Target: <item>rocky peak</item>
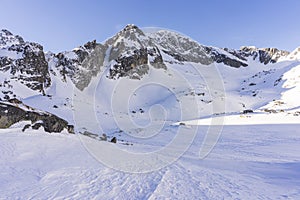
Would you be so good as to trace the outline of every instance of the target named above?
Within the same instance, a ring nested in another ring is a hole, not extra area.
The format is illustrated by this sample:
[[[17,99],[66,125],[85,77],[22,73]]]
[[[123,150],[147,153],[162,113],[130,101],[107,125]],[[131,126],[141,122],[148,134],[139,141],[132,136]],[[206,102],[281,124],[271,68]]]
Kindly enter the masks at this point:
[[[289,59],[294,60],[298,59],[299,61],[300,57],[300,47],[297,48],[293,51],[287,56],[288,58]]]
[[[140,30],[137,26],[130,24],[123,29],[114,36],[105,42],[105,45],[111,47],[109,58],[110,62],[112,60],[116,60],[120,55],[124,56],[132,54],[134,54],[134,50],[135,51],[139,49],[144,49],[152,45],[150,44],[149,43],[149,39],[145,37],[145,35],[142,30]]]
[[[14,79],[21,82],[29,88],[43,92],[45,87],[50,85],[50,79],[48,67],[48,62],[52,63],[49,71],[54,72],[53,67],[55,67],[56,73],[60,74],[63,81],[66,81],[66,77],[70,77],[73,83],[81,90],[87,87],[92,77],[97,76],[101,67],[108,68],[108,77],[114,79],[125,76],[131,78],[139,79],[149,71],[150,67],[166,69],[168,63],[173,63],[182,64],[186,62],[200,63],[204,65],[208,65],[212,63],[222,63],[228,66],[237,68],[248,66],[248,61],[252,60],[256,60],[264,64],[277,62],[281,58],[287,55],[288,52],[272,48],[243,47],[239,50],[224,48],[209,47],[202,45],[188,37],[173,31],[159,29],[150,32],[145,29],[141,29],[135,25],[131,24],[125,26],[122,30],[103,44],[99,44],[94,40],[70,51],[63,52],[49,55],[46,62],[42,46],[36,43],[25,42],[20,36],[14,35],[10,32],[6,30],[0,30],[0,70],[5,71],[10,71]],[[293,58],[298,55],[298,51],[289,57]]]
[[[54,66],[52,64],[50,68],[54,67],[58,71],[63,81],[66,81],[66,77],[69,77],[78,89],[82,90],[87,87],[93,77],[98,76],[96,75],[100,72],[100,68],[103,67],[103,64],[107,47],[103,45],[96,42],[95,40],[88,42],[82,46],[80,46],[70,51],[63,52],[56,54],[49,55],[49,61],[54,60]],[[54,69],[51,70],[54,72]]]
[[[241,49],[239,50],[247,52],[259,51],[259,50],[267,52],[271,54],[275,54],[279,52],[284,54],[288,54],[289,53],[288,51],[280,50],[276,48],[258,48],[254,46],[243,46],[239,48]]]
[[[144,33],[135,25],[133,24],[129,24],[125,26],[121,32],[125,33],[130,32],[130,33],[137,32],[138,32],[142,34]]]
[[[1,37],[3,33],[3,35],[12,36],[13,34],[11,32],[6,29],[2,29],[0,32]]]
[[[91,50],[95,49],[98,44],[97,44],[96,40],[92,40],[94,41],[90,41],[85,44],[84,45],[85,48],[89,50]]]
[[[115,78],[127,76],[135,79],[139,79],[145,74],[149,71],[149,67],[152,66],[156,68],[160,68],[167,69],[163,61],[161,53],[158,47],[153,43],[151,38],[147,37],[141,29],[134,25],[130,24],[117,34],[106,42],[105,45],[109,46],[109,50],[110,50],[108,59],[112,64],[109,71],[109,77],[115,79]]]
[[[161,48],[164,53],[172,57],[175,61],[182,62],[191,62],[200,63],[206,65],[211,64],[213,61],[207,53],[203,45],[201,45],[197,42],[185,36],[175,32],[166,30],[159,30],[159,31],[152,33],[148,34],[151,39]],[[174,61],[170,61],[171,63]]]
[[[5,29],[2,29],[0,32],[0,48],[3,48],[11,46],[15,44],[15,45],[19,44],[23,44],[24,42],[23,38],[17,35],[14,35],[9,31]]]
[[[240,49],[242,51],[248,51],[246,52],[254,51],[258,50],[258,48],[254,46],[241,46]]]
[[[257,48],[253,46],[247,47],[248,46],[243,46],[242,48],[241,46],[239,53],[245,57],[253,57],[253,61],[254,60],[258,59],[260,62],[264,64],[275,63],[281,58],[286,56],[290,53],[288,51],[280,50],[276,48]]]
[[[5,100],[16,96],[10,91],[14,86],[13,82],[15,83],[22,84],[31,89],[39,92],[44,94],[44,88],[50,86],[50,82],[51,82],[48,70],[48,64],[45,58],[43,47],[39,44],[31,42],[25,42],[20,36],[14,35],[10,32],[6,30],[2,30],[0,33],[0,71],[5,72],[9,72],[10,76],[9,78],[10,80],[10,84],[6,84],[5,81],[3,82],[0,81],[0,85],[2,88],[2,93],[5,92]],[[7,95],[11,93],[11,96]]]
[[[114,36],[108,40],[107,40],[105,44],[109,45],[118,46],[121,44],[127,45],[125,46],[127,47],[135,47],[133,46],[139,47],[143,46],[142,41],[143,40],[145,40],[145,35],[142,30],[137,27],[136,25],[130,24],[128,25],[126,25],[124,29],[119,32]],[[139,46],[136,46],[137,45]]]
[[[120,31],[118,35],[121,36],[125,37],[126,38],[132,38],[134,36],[140,37],[141,36],[145,36],[145,35],[142,30],[137,27],[137,26],[133,24],[130,24],[126,25],[122,31]]]

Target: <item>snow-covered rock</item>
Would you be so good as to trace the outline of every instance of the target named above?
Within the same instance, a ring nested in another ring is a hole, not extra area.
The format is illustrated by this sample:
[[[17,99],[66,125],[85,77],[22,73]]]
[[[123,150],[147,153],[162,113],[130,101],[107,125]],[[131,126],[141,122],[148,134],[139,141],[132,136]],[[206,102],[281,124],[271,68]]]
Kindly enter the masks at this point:
[[[18,93],[19,87],[25,88],[24,86],[33,91],[37,93],[45,94],[45,88],[49,87],[51,83],[48,67],[44,54],[43,47],[36,43],[30,42],[26,42],[19,36],[13,34],[6,30],[2,30],[0,33],[0,72],[1,70],[0,79],[0,85],[2,89],[1,99],[6,98],[4,99],[15,97],[23,97]]]
[[[115,88],[121,79],[124,85],[133,83],[143,85],[150,80],[163,80],[170,86],[172,82],[178,82],[177,86],[170,88],[179,99],[184,97],[196,99],[203,116],[208,116],[217,113],[211,113],[212,103],[220,101],[226,104],[227,112],[237,112],[244,109],[259,109],[273,101],[280,100],[282,91],[291,89],[283,86],[284,82],[298,77],[283,79],[284,75],[298,65],[298,48],[288,56],[288,52],[272,48],[243,47],[238,50],[205,46],[188,37],[173,31],[160,29],[153,31],[148,31],[131,24],[109,39],[102,44],[95,41],[91,41],[70,51],[66,51],[58,53],[44,52],[42,46],[36,43],[24,41],[20,36],[14,35],[5,29],[0,32],[0,82],[1,90],[0,97],[3,102],[7,102],[11,99],[18,99],[32,107],[52,113],[74,124],[73,112],[77,109],[77,101],[87,105],[91,102],[96,103],[95,110],[99,108],[97,117],[104,121],[113,121],[114,114],[109,111],[114,93]],[[139,109],[143,110],[139,119],[145,119],[151,106],[158,102],[163,102],[169,112],[174,111],[175,104],[169,102],[171,96],[167,93],[157,94],[163,91],[159,89],[141,95],[140,100],[134,100],[134,118]],[[225,90],[221,91],[220,87],[213,84],[208,85],[207,81],[213,83],[216,78],[216,69],[220,75],[217,79],[222,79]],[[180,87],[181,82],[175,74],[180,73],[189,84],[191,88]],[[225,94],[229,98],[225,100]],[[130,91],[121,91],[125,93]],[[76,99],[82,96],[80,100]]]

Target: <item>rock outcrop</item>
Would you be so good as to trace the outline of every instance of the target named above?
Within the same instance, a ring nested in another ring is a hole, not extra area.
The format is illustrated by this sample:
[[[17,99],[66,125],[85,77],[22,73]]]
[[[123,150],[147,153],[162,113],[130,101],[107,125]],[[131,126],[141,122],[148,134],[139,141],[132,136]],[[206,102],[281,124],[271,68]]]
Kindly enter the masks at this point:
[[[33,129],[37,129],[41,127],[43,127],[45,131],[50,133],[55,132],[60,132],[64,130],[65,129],[70,133],[74,133],[74,128],[73,126],[68,124],[68,122],[54,115],[49,113],[32,111],[27,111],[14,105],[3,103],[0,102],[0,128],[8,128],[14,124],[18,122],[25,121],[29,121],[32,123],[23,128],[23,131],[31,126]]]
[[[94,40],[69,52],[64,52],[56,54],[49,54],[48,59],[55,61],[55,66],[59,71],[63,81],[66,81],[66,77],[69,77],[78,89],[82,90],[87,87],[93,77],[98,76],[96,75],[100,72],[100,68],[103,67],[103,64],[107,47],[101,44],[99,44]]]
[[[9,72],[7,79],[14,80],[24,85],[33,90],[35,90],[45,95],[45,91],[44,89],[50,86],[51,82],[48,69],[48,64],[45,58],[44,52],[42,46],[36,43],[30,42],[26,42],[19,36],[15,36],[7,30],[2,30],[0,33],[0,71],[4,72]],[[3,81],[0,86],[4,86],[7,84]]]
[[[57,93],[61,99],[61,107],[68,109],[73,109],[70,95],[63,94],[64,87],[72,88],[74,86],[81,91],[88,87],[92,79],[100,74],[104,77],[112,80],[121,78],[140,79],[148,75],[150,70],[160,70],[164,72],[174,64],[184,67],[186,63],[191,64],[195,63],[207,66],[217,63],[225,64],[225,66],[237,68],[248,67],[249,63],[256,62],[262,65],[274,63],[286,58],[291,59],[300,59],[300,50],[298,49],[291,53],[273,48],[242,47],[238,50],[223,48],[210,47],[202,45],[188,37],[173,31],[163,30],[157,30],[152,32],[141,29],[134,25],[130,24],[114,36],[109,39],[102,44],[96,42],[96,40],[89,42],[70,51],[66,51],[58,53],[44,52],[43,47],[38,43],[24,41],[22,37],[13,34],[6,30],[0,31],[0,120],[0,128],[6,128],[17,122],[28,120],[32,122],[28,127],[24,127],[24,130],[29,127],[36,129],[44,127],[45,131],[52,132],[59,132],[66,128],[71,132],[72,126],[68,126],[68,122],[52,114],[23,109],[16,106],[22,104],[23,99],[30,97],[39,97],[52,99]],[[52,111],[59,110],[59,106],[50,103]],[[68,81],[72,82],[70,86]]]
[[[255,60],[258,59],[259,61],[260,62],[264,64],[275,63],[282,57],[284,57],[288,55],[290,53],[287,51],[280,50],[276,48],[265,48],[247,47],[240,47],[242,48],[238,51],[241,56],[248,58],[248,57],[252,57],[254,61]]]
[[[109,56],[108,60],[111,62],[110,67],[109,74],[109,78],[115,79],[121,77],[127,76],[134,79],[140,79],[144,75],[148,73],[150,66],[159,69],[166,69],[166,66],[164,62],[160,51],[156,44],[148,37],[138,27],[134,25],[128,25],[116,35],[108,40],[105,45],[110,47]]]

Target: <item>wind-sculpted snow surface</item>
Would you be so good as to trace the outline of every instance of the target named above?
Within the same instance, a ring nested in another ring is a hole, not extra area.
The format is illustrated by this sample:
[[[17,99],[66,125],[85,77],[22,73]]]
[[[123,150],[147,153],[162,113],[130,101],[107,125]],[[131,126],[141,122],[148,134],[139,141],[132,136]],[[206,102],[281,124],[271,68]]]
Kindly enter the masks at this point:
[[[27,109],[42,113],[53,113],[66,125],[74,125],[75,135],[45,133],[38,125],[43,122],[35,120],[30,129],[25,129],[26,121],[18,124],[6,123],[12,116],[6,107],[2,108],[0,121],[11,128],[0,130],[0,185],[1,191],[0,198],[17,199],[166,199],[270,199],[299,198],[299,130],[300,104],[296,97],[300,96],[299,85],[300,75],[298,49],[291,53],[272,48],[243,47],[239,50],[204,46],[188,37],[173,31],[158,29],[141,29],[134,25],[127,25],[124,29],[102,44],[92,41],[72,50],[59,53],[44,52],[40,45],[23,41],[21,37],[12,34],[5,30],[1,31],[0,50],[0,99],[3,104],[10,106],[12,110]]]
[[[112,80],[103,73],[97,81],[89,89],[90,95],[94,96],[94,100],[87,104],[83,101],[86,97],[81,92],[75,93],[76,101],[74,105],[74,114],[75,126],[82,127],[92,131],[97,130],[101,133],[114,133],[109,135],[129,141],[133,140],[137,143],[151,144],[153,141],[160,140],[163,134],[166,139],[162,139],[162,146],[154,151],[146,152],[133,151],[129,152],[117,146],[108,146],[106,151],[102,151],[98,143],[93,140],[87,140],[83,136],[82,141],[86,148],[97,160],[106,165],[115,169],[126,172],[142,173],[155,171],[169,165],[177,160],[188,148],[192,142],[198,129],[196,126],[189,129],[179,126],[171,126],[174,122],[186,119],[192,119],[197,118],[200,114],[199,106],[196,97],[196,88],[198,86],[195,81],[178,70],[167,66],[167,71],[160,68],[153,68],[149,69],[150,76],[146,76],[139,80],[127,78],[120,78],[117,80]],[[217,69],[214,65],[210,65],[211,77],[207,78],[203,76],[205,67],[190,64],[189,70],[193,71],[196,77],[200,77],[204,80],[207,94],[211,94],[214,90],[215,101],[211,102],[210,108],[212,113],[220,113],[225,112],[225,102],[221,100],[224,95],[224,89],[222,80]],[[212,149],[219,137],[222,127],[207,130],[207,137],[201,150],[201,158],[205,157]],[[86,118],[86,113],[96,113],[88,118]],[[108,153],[120,155],[108,157]],[[185,95],[186,90],[191,94],[195,95]]]
[[[0,199],[113,199],[205,199],[300,199],[300,176],[299,169],[300,165],[299,148],[300,134],[294,130],[299,130],[299,125],[253,125],[249,126],[226,126],[218,143],[206,159],[200,161],[198,151],[202,144],[208,126],[200,126],[195,139],[186,153],[171,165],[151,173],[139,174],[125,173],[105,166],[98,162],[86,151],[77,135],[57,134],[38,134],[41,130],[32,131],[25,134],[20,132],[20,128],[15,128],[8,130],[1,130],[0,137]],[[114,144],[98,141],[98,145],[101,146],[107,157],[113,156],[107,150],[116,145],[129,151],[134,147],[147,151],[161,146],[159,141],[151,145],[135,144],[131,146],[125,146],[121,144]],[[120,160],[119,165],[123,159],[120,154],[115,154]],[[133,166],[140,163],[131,163]]]

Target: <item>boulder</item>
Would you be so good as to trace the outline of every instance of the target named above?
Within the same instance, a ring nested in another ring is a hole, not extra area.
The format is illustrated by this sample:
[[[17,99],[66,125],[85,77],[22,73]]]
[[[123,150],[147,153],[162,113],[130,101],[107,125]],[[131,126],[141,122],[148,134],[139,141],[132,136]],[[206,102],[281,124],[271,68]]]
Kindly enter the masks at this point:
[[[117,138],[115,137],[114,136],[111,140],[112,143],[117,143]]]
[[[32,128],[34,129],[38,129],[42,126],[46,132],[60,132],[65,129],[67,129],[69,133],[74,133],[74,128],[73,126],[68,124],[68,122],[63,119],[60,118],[55,115],[49,113],[41,112],[30,111],[26,111],[18,107],[0,102],[0,128],[8,128],[12,125],[18,122],[23,121],[29,121],[33,124]],[[24,132],[30,126],[26,125],[23,129]]]

